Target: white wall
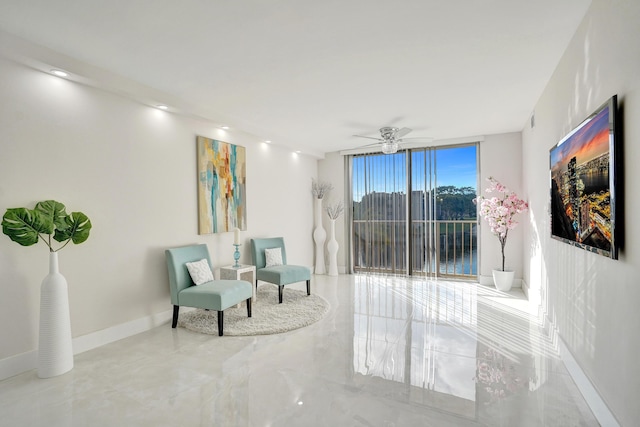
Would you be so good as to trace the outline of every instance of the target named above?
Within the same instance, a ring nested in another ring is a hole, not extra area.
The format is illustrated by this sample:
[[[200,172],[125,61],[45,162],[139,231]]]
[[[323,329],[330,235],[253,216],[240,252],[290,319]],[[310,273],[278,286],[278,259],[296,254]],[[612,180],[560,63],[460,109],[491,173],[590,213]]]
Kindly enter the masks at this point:
[[[70,245],[60,252],[60,270],[68,280],[72,330],[74,338],[171,310],[164,254],[165,248],[194,243],[208,243],[214,266],[219,267],[233,262],[233,233],[198,236],[197,231],[196,162],[196,134],[218,139],[247,147],[247,178],[248,230],[244,232],[241,262],[250,263],[249,242],[250,237],[285,236],[289,262],[311,266],[313,262],[311,178],[317,176],[317,159],[263,144],[256,137],[238,132],[218,130],[213,124],[157,110],[99,90],[45,74],[0,58],[0,212],[12,207],[33,207],[36,201],[54,199],[66,204],[68,211],[82,211],[91,219],[93,226],[89,240],[79,246]],[[35,350],[37,346],[40,283],[48,271],[47,247],[41,243],[31,247],[21,247],[2,234],[0,238],[0,334],[0,361]]]
[[[493,196],[484,192],[489,185],[487,177],[493,177],[512,191],[516,192],[520,198],[527,200],[527,195],[522,192],[522,153],[522,142],[520,133],[506,133],[508,134],[488,135],[480,144],[480,164],[479,193],[488,197]],[[500,244],[498,239],[491,231],[485,220],[480,219],[480,272],[481,280],[484,279],[483,283],[493,284],[492,277],[492,270],[501,268],[502,261]],[[515,281],[514,286],[518,287],[523,274],[523,240],[524,228],[522,224],[528,219],[524,214],[519,214],[514,219],[521,224],[516,228],[509,231],[505,248],[505,269],[515,270]]]
[[[525,240],[528,262],[525,266],[525,278],[530,287],[530,298],[538,304],[553,330],[557,332],[592,383],[622,425],[638,425],[640,418],[640,365],[637,361],[640,350],[640,287],[639,283],[640,251],[640,226],[637,220],[640,202],[635,190],[640,178],[640,169],[637,165],[640,160],[640,78],[640,1],[625,1],[595,0],[567,49],[535,108],[535,127],[526,126],[523,135],[524,188],[531,202],[530,224]],[[620,177],[627,188],[617,196],[624,198],[624,226],[625,245],[617,262],[549,238],[549,149],[614,93],[618,95],[624,134],[623,173]]]
[[[334,187],[322,203],[324,207],[342,201],[347,211],[350,205],[345,195],[345,183],[347,179],[344,164],[344,157],[338,153],[328,153],[323,160],[318,162],[318,170],[319,180],[331,183]],[[348,229],[346,222],[347,217],[344,213],[335,223],[336,237],[339,247],[337,258],[338,269],[341,274],[346,272],[348,251],[346,234]],[[323,210],[323,226],[327,232],[327,242],[329,238],[330,220]],[[325,259],[328,265],[329,256],[325,246]]]

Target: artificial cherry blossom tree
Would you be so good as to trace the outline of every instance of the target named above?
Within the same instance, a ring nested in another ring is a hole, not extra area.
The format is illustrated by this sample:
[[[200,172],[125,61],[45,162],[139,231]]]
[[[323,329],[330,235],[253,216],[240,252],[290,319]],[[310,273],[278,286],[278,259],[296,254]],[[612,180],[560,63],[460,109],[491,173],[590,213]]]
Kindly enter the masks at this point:
[[[480,206],[479,215],[487,221],[493,234],[497,236],[501,244],[502,262],[502,271],[505,271],[505,247],[509,230],[516,228],[518,223],[514,218],[518,213],[522,213],[528,211],[528,204],[517,196],[516,193],[511,191],[492,177],[486,179],[491,183],[490,187],[485,190],[488,193],[498,193],[497,196],[490,197],[478,196],[473,201]]]

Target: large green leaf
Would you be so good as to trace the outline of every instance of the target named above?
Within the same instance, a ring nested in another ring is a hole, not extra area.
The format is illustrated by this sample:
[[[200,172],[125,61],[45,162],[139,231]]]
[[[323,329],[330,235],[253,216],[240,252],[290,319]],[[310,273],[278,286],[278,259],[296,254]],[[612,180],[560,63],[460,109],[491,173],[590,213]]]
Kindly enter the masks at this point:
[[[24,208],[9,208],[3,217],[2,224],[3,233],[10,237],[10,239],[24,246],[30,246],[38,242],[39,237],[39,233],[46,234],[51,234],[54,230],[54,223],[50,218],[39,211],[35,210],[31,210]]]
[[[71,239],[74,244],[78,244],[82,243],[88,239],[92,224],[86,215],[80,212],[73,212],[64,218],[64,226],[55,230],[54,238],[56,241],[61,242]]]
[[[34,210],[40,212],[48,218],[54,224],[55,228],[61,230],[67,227],[66,219],[68,216],[65,205],[61,203],[54,200],[48,200],[44,201],[38,202],[35,206]]]

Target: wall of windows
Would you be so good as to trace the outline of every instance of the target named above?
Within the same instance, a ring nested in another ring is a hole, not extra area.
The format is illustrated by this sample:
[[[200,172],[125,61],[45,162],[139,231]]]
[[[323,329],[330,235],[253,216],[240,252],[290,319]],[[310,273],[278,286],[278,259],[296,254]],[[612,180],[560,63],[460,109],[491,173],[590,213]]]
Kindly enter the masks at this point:
[[[425,148],[403,151],[393,154],[372,154],[356,155],[351,158],[352,224],[352,238],[353,267],[355,271],[377,272],[382,273],[465,277],[476,278],[478,273],[477,252],[477,227],[476,208],[472,201],[477,191],[477,144],[451,147]]]

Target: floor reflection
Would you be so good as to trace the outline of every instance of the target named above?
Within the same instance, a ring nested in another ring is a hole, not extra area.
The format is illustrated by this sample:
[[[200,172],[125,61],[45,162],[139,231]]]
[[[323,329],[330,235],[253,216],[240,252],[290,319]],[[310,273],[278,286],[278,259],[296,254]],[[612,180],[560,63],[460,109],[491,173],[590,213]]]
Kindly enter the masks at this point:
[[[408,402],[429,406],[456,416],[493,425],[523,425],[523,413],[530,417],[525,425],[557,425],[554,416],[567,416],[563,411],[553,412],[557,402],[571,399],[553,394],[553,384],[547,372],[561,362],[550,340],[546,338],[535,316],[531,316],[522,301],[488,287],[466,282],[453,282],[367,275],[360,275],[354,279],[353,348],[353,368],[363,384],[366,377],[387,381],[389,390],[401,384]],[[540,406],[550,401],[554,402],[549,411],[539,411]],[[579,425],[581,415],[577,413],[568,420]]]
[[[305,328],[281,334],[247,337],[204,335],[181,328],[173,329],[167,324],[75,356],[75,368],[65,375],[41,381],[33,370],[0,382],[0,424],[15,426],[65,425],[82,426],[219,426],[435,426],[439,427],[520,426],[598,426],[597,422],[559,358],[553,340],[548,337],[519,289],[506,293],[473,283],[364,275],[342,275],[338,277],[314,276],[312,291],[329,301],[330,310],[322,320]],[[305,283],[292,286],[305,291]]]

